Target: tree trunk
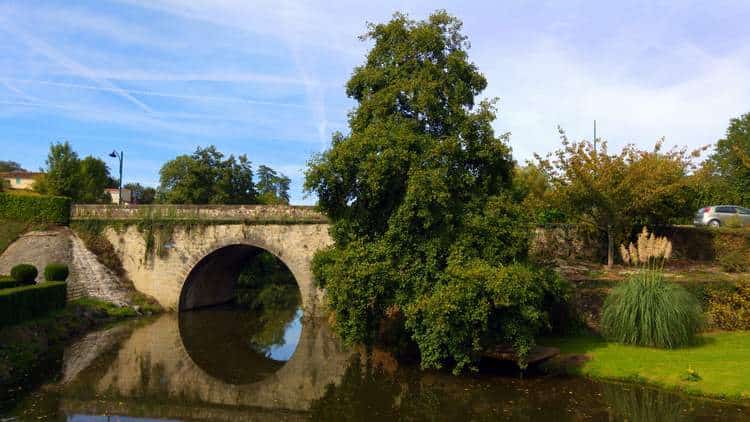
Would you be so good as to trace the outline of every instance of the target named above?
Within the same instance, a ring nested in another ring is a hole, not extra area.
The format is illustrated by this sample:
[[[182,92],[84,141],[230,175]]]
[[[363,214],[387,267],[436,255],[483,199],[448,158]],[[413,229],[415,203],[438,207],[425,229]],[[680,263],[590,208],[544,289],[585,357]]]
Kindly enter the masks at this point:
[[[612,228],[610,225],[607,229],[608,244],[607,255],[607,267],[612,268],[614,261],[614,240]]]

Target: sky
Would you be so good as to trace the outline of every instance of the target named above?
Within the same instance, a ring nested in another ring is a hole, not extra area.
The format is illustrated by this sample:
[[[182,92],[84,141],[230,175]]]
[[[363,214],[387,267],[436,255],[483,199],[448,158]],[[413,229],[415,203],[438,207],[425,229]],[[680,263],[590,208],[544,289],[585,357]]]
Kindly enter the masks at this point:
[[[356,104],[346,96],[344,87],[354,67],[362,63],[371,44],[357,39],[366,29],[366,22],[386,22],[396,10],[408,13],[413,19],[423,19],[438,8],[462,18],[471,46],[469,57],[489,81],[483,97],[499,97],[499,111],[494,126],[498,133],[509,132],[514,158],[522,163],[535,153],[546,154],[559,146],[558,124],[574,139],[592,138],[595,119],[598,135],[616,149],[631,142],[648,149],[663,136],[668,146],[701,147],[722,138],[730,119],[750,111],[750,2],[744,1],[434,1],[394,1],[176,0],[16,1],[0,0],[0,160],[15,160],[31,171],[43,167],[50,143],[68,140],[79,154],[104,158],[114,170],[118,163],[106,156],[114,149],[125,151],[124,181],[158,186],[160,166],[177,155],[192,153],[199,146],[215,145],[226,154],[247,154],[255,166],[266,164],[291,177],[292,204],[311,204],[316,200],[302,190],[306,161],[329,146],[332,131],[347,132],[347,114]]]

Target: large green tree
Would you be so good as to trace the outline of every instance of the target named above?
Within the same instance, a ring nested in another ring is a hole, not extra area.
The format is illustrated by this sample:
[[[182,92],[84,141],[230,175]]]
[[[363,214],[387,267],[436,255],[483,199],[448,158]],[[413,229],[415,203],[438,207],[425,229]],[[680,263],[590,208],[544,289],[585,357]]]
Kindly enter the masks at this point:
[[[82,160],[67,141],[63,143],[53,143],[50,148],[44,171],[44,175],[35,182],[34,189],[39,192],[50,195],[67,196],[79,203],[95,203],[108,202],[109,198],[105,194],[105,188],[112,184],[112,179],[106,164],[103,160],[89,155]]]
[[[725,203],[734,203],[745,206],[750,206],[750,112],[738,118],[732,119],[726,133],[725,137],[717,142],[715,152],[710,158],[708,165],[718,177],[719,192],[713,200]]]
[[[335,247],[316,255],[313,266],[317,281],[326,288],[339,333],[349,342],[372,342],[385,321],[399,321],[419,347],[423,367],[438,367],[450,363],[456,372],[473,365],[484,350],[499,343],[511,342],[524,357],[537,331],[548,325],[546,307],[560,291],[557,279],[550,273],[525,265],[529,228],[526,219],[509,195],[514,164],[504,135],[496,136],[491,125],[495,117],[492,102],[474,100],[486,87],[486,79],[467,58],[468,43],[459,20],[441,11],[420,22],[398,13],[388,23],[371,25],[363,38],[375,42],[363,65],[356,68],[345,90],[358,104],[349,117],[350,134],[334,133],[331,148],[311,160],[306,175],[305,189],[318,195],[320,208],[331,218]]]
[[[182,155],[164,164],[160,171],[160,182],[159,193],[163,202],[169,203],[192,204],[247,204],[256,202],[256,193],[253,181],[253,173],[250,162],[244,154],[238,157],[231,155],[227,158],[213,146],[205,148],[198,147],[192,155]]]
[[[45,175],[37,181],[34,188],[41,193],[52,195],[66,196],[75,199],[78,197],[80,186],[80,160],[77,153],[73,149],[69,142],[65,141],[64,143],[55,143],[51,144],[46,162]]]
[[[105,190],[110,184],[110,175],[109,170],[106,164],[103,160],[90,156],[88,156],[79,162],[79,176],[78,191],[76,201],[83,203],[92,203],[109,202],[110,198],[106,195]]]

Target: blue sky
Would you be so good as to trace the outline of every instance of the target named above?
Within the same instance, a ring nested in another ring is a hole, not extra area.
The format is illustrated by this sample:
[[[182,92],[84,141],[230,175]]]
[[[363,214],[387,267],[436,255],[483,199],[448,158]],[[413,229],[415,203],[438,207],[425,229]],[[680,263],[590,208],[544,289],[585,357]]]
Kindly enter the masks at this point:
[[[521,161],[552,150],[558,145],[556,126],[563,125],[572,139],[591,137],[593,119],[597,120],[598,134],[616,148],[631,142],[647,148],[664,135],[668,144],[696,147],[714,142],[723,135],[729,119],[750,111],[750,3],[743,1],[622,1],[496,1],[268,1],[194,0],[0,1],[0,158],[18,161],[31,170],[42,167],[50,142],[68,140],[81,155],[105,156],[114,148],[125,150],[125,180],[158,185],[158,170],[164,161],[212,143],[225,153],[247,154],[256,166],[265,163],[292,177],[292,203],[312,203],[302,192],[303,171],[309,156],[326,148],[333,130],[346,131],[346,115],[354,104],[344,94],[344,85],[355,66],[361,63],[369,45],[358,40],[367,22],[386,21],[397,9],[419,19],[442,7],[461,18],[471,42],[470,57],[490,81],[484,96],[500,98],[496,131],[510,133],[514,156]]]

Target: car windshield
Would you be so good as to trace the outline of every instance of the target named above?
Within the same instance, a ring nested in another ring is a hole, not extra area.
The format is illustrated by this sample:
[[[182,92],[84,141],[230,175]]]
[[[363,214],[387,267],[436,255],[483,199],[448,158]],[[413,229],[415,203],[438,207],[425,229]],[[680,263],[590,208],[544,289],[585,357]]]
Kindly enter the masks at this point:
[[[737,209],[740,214],[749,215],[750,215],[750,209],[741,207],[737,207]]]

